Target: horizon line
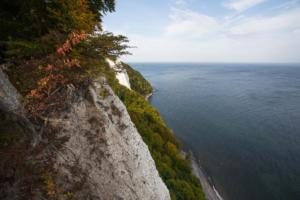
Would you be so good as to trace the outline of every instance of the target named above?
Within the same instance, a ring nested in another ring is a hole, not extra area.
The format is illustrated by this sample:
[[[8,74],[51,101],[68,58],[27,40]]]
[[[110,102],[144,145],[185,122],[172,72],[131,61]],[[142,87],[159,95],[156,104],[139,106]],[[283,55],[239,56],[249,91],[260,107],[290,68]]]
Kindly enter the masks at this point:
[[[233,62],[225,61],[221,61],[223,62],[217,61],[183,61],[125,61],[123,62],[130,63],[176,63],[193,64],[300,64],[300,60],[299,62],[237,62],[231,61]]]

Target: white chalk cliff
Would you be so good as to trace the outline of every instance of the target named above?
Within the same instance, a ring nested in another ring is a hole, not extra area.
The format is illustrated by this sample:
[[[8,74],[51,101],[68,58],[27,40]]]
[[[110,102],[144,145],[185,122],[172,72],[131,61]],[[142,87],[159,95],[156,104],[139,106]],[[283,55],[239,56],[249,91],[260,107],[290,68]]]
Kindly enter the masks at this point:
[[[50,158],[51,162],[47,162],[49,168],[55,172],[52,178],[54,183],[58,185],[59,191],[68,191],[69,193],[56,194],[58,199],[64,199],[64,194],[72,195],[73,199],[122,200],[170,200],[169,192],[159,175],[147,146],[143,141],[131,119],[124,105],[106,82],[104,78],[99,78],[86,88],[79,91],[70,86],[67,93],[66,102],[68,109],[61,111],[53,111],[47,120],[47,127],[55,127],[55,141],[64,141],[58,148],[55,144],[51,143],[51,137],[46,134],[40,136],[39,143],[32,148],[32,153],[25,158],[26,162],[42,163]],[[2,186],[0,190],[3,199],[20,199],[22,192],[22,187],[26,187],[28,180],[20,179],[16,176],[10,184]],[[36,188],[31,188],[32,199],[47,199],[38,187]],[[8,96],[18,94],[1,92],[1,101],[9,99],[18,100],[16,96]],[[0,91],[6,91],[9,83],[4,76],[0,76],[2,80],[0,82]],[[100,96],[103,92],[104,90],[106,95]],[[0,107],[2,112],[6,107]],[[11,111],[5,110],[6,113]]]

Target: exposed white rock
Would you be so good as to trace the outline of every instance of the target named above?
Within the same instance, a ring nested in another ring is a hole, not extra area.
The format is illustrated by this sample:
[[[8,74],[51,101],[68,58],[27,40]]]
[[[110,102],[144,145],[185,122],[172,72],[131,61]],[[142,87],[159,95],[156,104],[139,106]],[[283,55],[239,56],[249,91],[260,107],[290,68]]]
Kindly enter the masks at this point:
[[[13,118],[14,121],[16,121],[16,124],[21,124],[22,128],[27,130],[31,132],[30,136],[33,147],[34,146],[38,143],[39,139],[40,139],[35,130],[33,126],[24,114],[23,109],[21,102],[22,102],[22,97],[16,89],[11,83],[9,79],[5,73],[3,71],[1,66],[0,68],[0,113],[5,113],[6,117],[9,118]]]
[[[77,184],[82,185],[75,192],[77,199],[88,199],[87,194],[94,199],[109,200],[119,199],[128,200],[169,200],[170,198],[168,190],[159,175],[147,146],[143,141],[131,119],[124,105],[105,82],[104,80],[97,80],[89,89],[88,98],[84,97],[76,97],[77,101],[72,103],[72,107],[70,111],[65,113],[61,113],[57,120],[48,120],[56,127],[63,126],[58,137],[69,138],[62,149],[57,153],[55,167],[58,171],[62,181],[65,188],[71,188]],[[99,96],[99,94],[105,90],[106,96]],[[74,175],[74,171],[78,173]]]
[[[129,81],[129,78],[126,71],[125,73],[123,72],[117,72],[116,77],[121,85],[122,85],[128,88],[129,89],[131,89]]]
[[[114,69],[115,67],[116,69],[116,63],[110,59],[107,58],[106,61],[109,65],[110,67]]]
[[[116,72],[116,77],[121,85],[122,85],[128,88],[129,89],[131,89],[129,78],[129,77],[126,70],[122,65],[122,64],[119,60],[115,61],[113,61],[107,58],[106,60],[109,65],[113,70],[114,68],[115,74]]]

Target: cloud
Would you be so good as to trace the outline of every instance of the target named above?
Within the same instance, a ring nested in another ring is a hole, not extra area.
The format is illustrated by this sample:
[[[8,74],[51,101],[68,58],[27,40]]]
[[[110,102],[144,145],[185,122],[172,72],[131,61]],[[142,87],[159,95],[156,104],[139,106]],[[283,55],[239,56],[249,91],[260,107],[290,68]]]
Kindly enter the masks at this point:
[[[125,58],[126,61],[148,61],[157,62],[170,61],[175,62],[179,61],[184,62],[300,62],[299,52],[300,50],[300,23],[300,7],[288,10],[285,10],[283,13],[271,16],[249,16],[237,15],[220,19],[196,11],[185,9],[172,9],[169,18],[169,24],[163,29],[161,34],[153,35],[143,35],[124,33],[132,41],[131,45],[139,47],[131,50],[134,56]]]
[[[237,10],[235,11],[241,12],[246,10],[257,5],[262,3],[266,1],[267,0],[231,0],[233,1],[224,4],[224,7],[230,9]]]
[[[175,9],[173,8],[169,17],[171,22],[164,28],[164,35],[170,37],[183,37],[186,39],[192,38],[193,39],[198,39],[210,37],[215,37],[219,35],[236,36],[254,36],[260,34],[272,33],[293,30],[300,29],[300,8],[292,9],[280,14],[273,16],[254,16],[246,17],[241,15],[237,15],[233,17],[225,17],[224,19],[218,20],[211,16],[198,12],[186,9]]]
[[[291,1],[287,1],[281,4],[277,5],[272,8],[272,10],[281,9],[279,10],[286,9],[290,9],[296,7],[298,3],[299,5],[300,1],[300,0],[289,0]]]
[[[219,25],[216,19],[207,15],[201,14],[201,13],[190,10],[184,9],[185,10],[177,9],[173,8],[171,13],[170,16],[169,16],[171,20],[169,25],[165,28],[165,35],[170,36],[181,36],[185,35],[187,37],[199,37],[204,35],[215,30],[219,27]]]
[[[177,5],[185,5],[186,4],[186,0],[176,0],[175,3]]]
[[[243,19],[234,24],[232,24],[229,28],[228,33],[232,34],[233,35],[251,35],[267,33],[272,33],[280,31],[285,31],[294,30],[300,27],[299,20],[300,22],[300,9],[294,9],[290,11],[276,16],[268,17],[251,17]]]
[[[133,46],[138,46],[138,48],[132,50],[133,56],[126,57],[125,60],[131,62],[300,62],[299,56],[300,42],[300,34],[291,34],[285,33],[278,35],[276,34],[267,36],[238,38],[232,38],[220,36],[210,40],[199,41],[193,40],[176,39],[168,37],[150,37],[138,35],[132,35],[128,37],[133,41]]]

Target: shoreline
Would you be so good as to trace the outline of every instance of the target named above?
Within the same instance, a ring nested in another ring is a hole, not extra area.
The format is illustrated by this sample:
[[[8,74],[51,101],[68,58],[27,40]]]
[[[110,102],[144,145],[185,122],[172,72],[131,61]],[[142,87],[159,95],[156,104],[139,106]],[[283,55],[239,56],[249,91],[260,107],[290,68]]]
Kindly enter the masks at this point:
[[[205,193],[206,200],[224,200],[219,193],[213,184],[209,181],[208,177],[205,173],[200,164],[198,160],[198,163],[196,159],[193,155],[191,155],[190,160],[191,161],[192,173],[197,177],[201,184],[204,195]],[[186,158],[187,154],[184,150],[181,150],[181,153],[184,158]]]
[[[213,184],[210,183],[207,176],[204,172],[200,165],[195,159],[193,156],[191,159],[192,165],[192,169],[194,174],[200,181],[202,188],[203,191],[207,200],[224,200],[216,189]]]
[[[145,96],[145,100],[148,101],[149,101],[149,98],[153,95],[154,91]]]

